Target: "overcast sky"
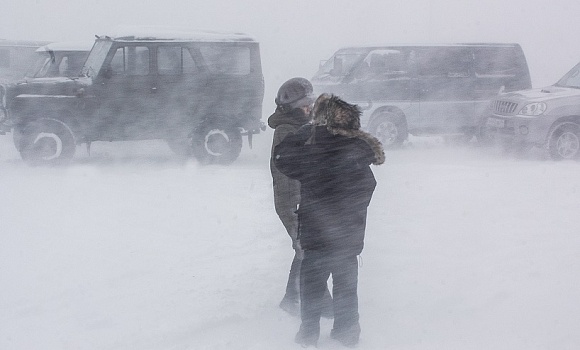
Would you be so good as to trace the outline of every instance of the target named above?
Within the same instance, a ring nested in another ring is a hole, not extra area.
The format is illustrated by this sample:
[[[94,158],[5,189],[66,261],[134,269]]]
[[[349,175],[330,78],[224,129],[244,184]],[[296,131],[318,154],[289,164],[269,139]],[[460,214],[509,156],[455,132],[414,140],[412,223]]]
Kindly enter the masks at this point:
[[[265,102],[271,102],[278,87],[283,81],[293,76],[311,77],[316,70],[320,61],[328,58],[340,46],[391,43],[519,42],[527,57],[534,86],[539,87],[553,83],[580,59],[580,22],[577,17],[580,12],[580,0],[445,0],[440,1],[418,0],[213,0],[167,0],[151,2],[140,0],[0,0],[2,11],[0,26],[0,38],[65,41],[72,40],[92,40],[95,34],[105,34],[117,25],[160,25],[189,27],[193,29],[246,32],[261,42],[262,59],[267,87]]]

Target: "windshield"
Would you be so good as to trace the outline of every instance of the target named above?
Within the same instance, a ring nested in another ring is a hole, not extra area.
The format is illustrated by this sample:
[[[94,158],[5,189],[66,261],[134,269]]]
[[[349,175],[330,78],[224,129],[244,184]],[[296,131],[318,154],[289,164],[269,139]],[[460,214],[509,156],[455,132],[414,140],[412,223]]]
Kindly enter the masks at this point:
[[[330,81],[330,82],[339,81],[350,73],[357,64],[367,55],[368,49],[360,50],[362,49],[343,49],[335,53],[331,59],[322,64],[320,68],[313,78],[313,80]]]
[[[573,88],[580,89],[580,63],[579,63],[562,78],[556,85],[556,86]]]
[[[26,77],[31,78],[64,77],[77,77],[80,75],[81,69],[87,57],[88,53],[87,51],[70,51],[56,52],[49,51],[45,52],[38,52],[38,58],[32,69],[26,73]]]
[[[109,50],[112,45],[112,41],[106,40],[97,40],[90,53],[82,69],[82,76],[93,77],[97,75],[100,70],[103,64]]]
[[[48,69],[50,65],[54,64],[52,61],[50,56],[48,52],[41,52],[43,53],[38,53],[38,57],[33,66],[25,75],[25,77],[33,78],[38,76],[42,76],[44,71],[44,75]]]

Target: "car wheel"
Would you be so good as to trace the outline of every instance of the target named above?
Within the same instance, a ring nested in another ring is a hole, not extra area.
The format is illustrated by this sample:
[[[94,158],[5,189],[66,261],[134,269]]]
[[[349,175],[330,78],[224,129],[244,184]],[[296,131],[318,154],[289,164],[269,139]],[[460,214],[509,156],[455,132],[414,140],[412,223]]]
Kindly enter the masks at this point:
[[[32,165],[60,165],[68,163],[73,157],[76,149],[75,139],[71,130],[66,124],[61,121],[54,119],[41,119],[27,124],[20,128],[16,128],[14,136],[15,145],[24,161]]]
[[[384,148],[388,149],[391,148],[395,148],[401,145],[407,137],[407,128],[403,117],[391,112],[382,114],[372,121],[369,128],[370,133],[378,139],[382,143]]]
[[[554,131],[549,143],[549,152],[552,159],[556,160],[571,159],[578,158],[580,149],[580,126],[576,124],[565,124]]]
[[[197,160],[204,164],[230,164],[237,159],[241,151],[242,145],[242,140],[240,128],[231,126],[220,126],[213,124],[203,124],[195,131],[192,143],[192,151]]]

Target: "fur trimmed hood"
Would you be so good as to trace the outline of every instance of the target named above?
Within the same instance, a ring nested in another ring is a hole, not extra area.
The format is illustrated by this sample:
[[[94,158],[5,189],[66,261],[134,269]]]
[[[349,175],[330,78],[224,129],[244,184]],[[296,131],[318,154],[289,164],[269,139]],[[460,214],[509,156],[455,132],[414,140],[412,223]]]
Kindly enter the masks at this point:
[[[375,160],[373,164],[378,165],[383,164],[385,160],[385,156],[382,144],[375,137],[368,133],[361,130],[360,117],[362,113],[359,107],[356,105],[348,103],[337,96],[330,94],[322,94],[317,99],[314,105],[312,112],[313,119],[312,124],[318,126],[325,126],[330,133],[334,135],[341,135],[350,138],[357,138],[366,142],[372,149],[375,155]]]

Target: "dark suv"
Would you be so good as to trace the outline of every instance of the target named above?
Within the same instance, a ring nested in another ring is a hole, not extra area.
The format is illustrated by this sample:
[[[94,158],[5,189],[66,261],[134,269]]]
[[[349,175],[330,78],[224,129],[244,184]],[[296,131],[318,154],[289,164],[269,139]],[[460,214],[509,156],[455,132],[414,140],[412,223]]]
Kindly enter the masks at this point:
[[[97,39],[78,77],[68,78],[37,79],[33,84],[21,84],[5,88],[5,109],[8,115],[3,129],[13,128],[17,148],[24,160],[36,164],[64,163],[73,157],[76,144],[103,141],[165,139],[173,151],[184,156],[194,155],[200,162],[228,164],[238,158],[242,145],[242,135],[247,135],[251,144],[251,135],[259,133],[263,125],[261,118],[264,86],[258,42],[243,34],[220,34],[200,32],[165,32],[116,37],[102,36]]]
[[[396,45],[369,47],[351,47],[338,50],[330,60],[326,61],[312,79],[315,91],[334,93],[362,107],[364,111],[361,120],[363,127],[379,138],[385,147],[396,146],[404,142],[409,133],[415,135],[446,135],[469,139],[478,133],[483,122],[483,115],[490,101],[501,91],[511,91],[532,88],[527,63],[521,47],[517,44],[474,43],[468,44]]]

